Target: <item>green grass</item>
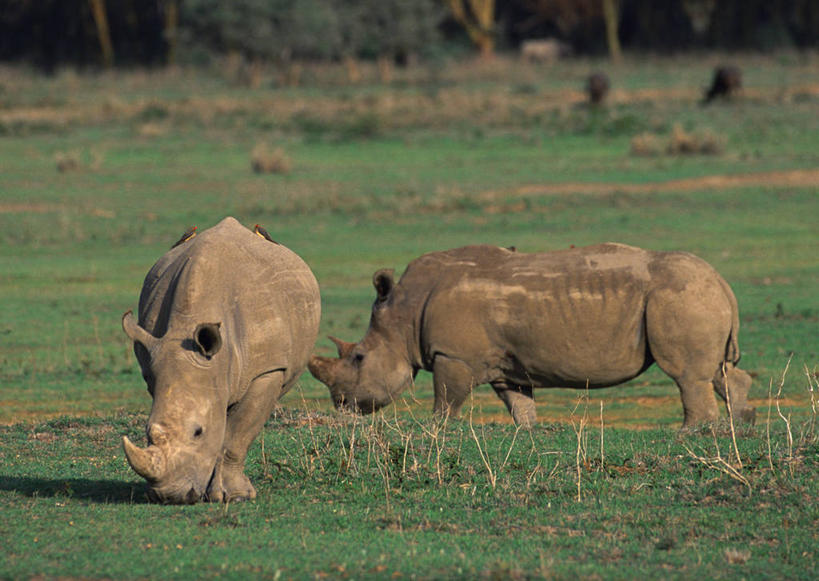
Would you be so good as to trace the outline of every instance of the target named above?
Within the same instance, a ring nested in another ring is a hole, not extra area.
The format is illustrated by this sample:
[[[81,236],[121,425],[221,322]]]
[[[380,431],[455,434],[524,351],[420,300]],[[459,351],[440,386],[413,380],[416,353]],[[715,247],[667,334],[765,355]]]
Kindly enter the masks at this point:
[[[747,94],[736,102],[702,108],[695,103],[716,58],[633,61],[610,71],[621,94],[601,112],[570,102],[587,72],[602,63],[579,61],[545,70],[516,64],[451,66],[434,74],[410,69],[393,85],[343,86],[316,73],[309,87],[242,89],[217,76],[195,71],[87,76],[65,73],[46,80],[19,70],[0,69],[0,425],[0,539],[0,577],[169,578],[185,577],[378,578],[570,577],[810,577],[816,555],[817,448],[812,404],[819,367],[819,233],[819,184],[756,183],[742,188],[631,192],[629,185],[711,176],[819,168],[819,100],[809,88],[819,83],[814,60],[785,57],[744,59]],[[677,437],[682,411],[675,385],[655,368],[623,387],[594,391],[578,406],[577,390],[541,390],[536,394],[541,425],[515,439],[507,414],[488,386],[477,389],[472,405],[476,438],[465,421],[435,432],[430,376],[422,372],[412,393],[382,415],[356,422],[336,417],[324,387],[306,373],[264,430],[264,447],[254,444],[247,469],[260,494],[253,503],[225,506],[161,507],[146,504],[142,484],[122,458],[120,435],[139,441],[151,402],[120,324],[121,313],[136,306],[143,277],[155,260],[193,223],[205,229],[227,215],[262,225],[311,264],[322,288],[323,314],[318,353],[332,353],[327,333],[357,341],[365,331],[374,294],[370,281],[376,268],[402,269],[420,253],[472,243],[515,245],[522,251],[543,251],[611,240],[657,249],[689,249],[714,265],[732,285],[740,304],[742,366],[756,377],[750,394],[759,409],[759,426],[737,434],[744,482],[694,457],[720,457],[737,467],[728,430]],[[711,131],[724,141],[721,156],[631,156],[630,139],[644,131],[666,137],[676,123],[690,131]],[[295,164],[288,175],[257,175],[250,170],[250,153],[258,142],[284,148]],[[614,185],[599,193],[538,193],[537,186],[568,183]],[[577,500],[577,428],[585,410],[589,416]],[[57,172],[56,155],[70,153],[80,161],[77,171]],[[795,447],[788,449],[787,427],[769,396],[781,386],[780,411],[790,422]],[[488,447],[497,478],[493,487],[477,446]],[[605,459],[599,447],[601,405]],[[769,451],[767,406],[773,405]]]
[[[620,578],[648,575],[670,578],[812,578],[817,548],[816,474],[819,452],[814,434],[788,451],[782,423],[773,426],[771,452],[764,434],[743,433],[737,443],[744,463],[740,479],[730,478],[717,458],[732,459],[728,432],[694,434],[681,438],[668,428],[633,432],[581,424],[582,406],[571,427],[546,424],[519,433],[510,425],[437,424],[433,422],[383,417],[341,420],[317,413],[286,413],[269,422],[263,434],[264,448],[254,447],[249,472],[260,494],[254,502],[221,506],[166,507],[146,504],[141,481],[125,467],[118,440],[120,434],[138,435],[145,415],[121,415],[99,420],[62,419],[27,427],[19,425],[1,429],[4,473],[0,478],[0,492],[3,496],[4,575],[10,577],[76,575],[105,578],[182,578],[250,575],[258,577],[339,578],[575,578],[579,575]]]

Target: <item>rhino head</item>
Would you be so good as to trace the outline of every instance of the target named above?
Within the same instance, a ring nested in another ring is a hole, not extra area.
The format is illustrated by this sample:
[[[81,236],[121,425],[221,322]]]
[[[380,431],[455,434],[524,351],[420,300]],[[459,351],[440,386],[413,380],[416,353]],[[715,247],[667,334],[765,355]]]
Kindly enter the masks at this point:
[[[226,422],[227,392],[219,387],[219,368],[227,369],[225,352],[220,352],[222,337],[219,323],[200,323],[190,330],[189,336],[181,337],[169,331],[161,340],[139,326],[129,310],[123,317],[123,330],[134,342],[134,349],[153,402],[146,429],[148,446],[142,449],[123,436],[123,446],[127,460],[136,473],[145,478],[149,486],[148,495],[152,501],[166,503],[193,503],[207,497],[209,484],[222,451]]]
[[[371,413],[393,402],[400,393],[411,384],[417,369],[412,363],[410,343],[413,339],[411,329],[411,315],[405,307],[401,289],[395,286],[392,270],[378,270],[373,277],[373,284],[377,293],[367,333],[359,343],[349,343],[333,337],[329,337],[337,346],[338,358],[312,356],[308,365],[310,372],[329,388],[336,409],[367,413]]]

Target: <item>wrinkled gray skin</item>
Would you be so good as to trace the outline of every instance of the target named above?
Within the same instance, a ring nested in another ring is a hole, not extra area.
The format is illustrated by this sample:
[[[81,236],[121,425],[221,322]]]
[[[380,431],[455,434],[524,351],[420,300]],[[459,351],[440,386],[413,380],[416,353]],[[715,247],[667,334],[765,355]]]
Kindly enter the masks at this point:
[[[368,413],[391,403],[410,384],[419,368],[433,372],[435,413],[456,416],[474,386],[489,382],[519,425],[529,425],[536,420],[533,389],[540,387],[598,388],[620,384],[639,375],[655,362],[678,384],[683,405],[685,427],[716,420],[720,414],[712,391],[729,400],[734,416],[753,423],[756,411],[746,403],[751,377],[735,366],[739,359],[737,302],[729,286],[711,266],[693,255],[680,252],[654,252],[617,243],[538,254],[526,254],[490,246],[474,246],[427,254],[411,262],[397,285],[390,270],[376,271],[373,281],[377,293],[368,331],[357,345],[334,339],[340,358],[311,357],[309,368],[313,375],[329,387],[335,406]]]
[[[123,437],[124,450],[132,468],[148,481],[150,499],[167,503],[192,503],[200,500],[231,501],[254,498],[257,493],[243,471],[247,451],[282,394],[290,388],[304,370],[317,335],[321,304],[316,280],[306,264],[295,253],[252,232],[230,217],[175,247],[160,258],[147,275],[140,295],[138,324],[129,310],[123,317],[123,329],[134,342],[134,350],[154,403],[146,426],[148,448],[139,448]]]

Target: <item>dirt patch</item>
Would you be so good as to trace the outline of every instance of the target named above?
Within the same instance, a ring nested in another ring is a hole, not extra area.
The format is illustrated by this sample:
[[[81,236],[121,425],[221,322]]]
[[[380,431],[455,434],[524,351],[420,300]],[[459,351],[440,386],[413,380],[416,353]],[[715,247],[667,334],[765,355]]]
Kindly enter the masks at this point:
[[[6,203],[4,204],[0,204],[0,214],[14,214],[35,213],[37,214],[59,212],[58,211],[62,210],[62,206],[53,204],[37,203]]]
[[[661,192],[682,192],[708,190],[720,190],[747,187],[789,187],[812,188],[819,186],[819,169],[802,169],[800,170],[776,171],[729,175],[715,175],[646,183],[605,183],[569,182],[546,184],[533,184],[518,187],[511,191],[487,191],[479,194],[479,198],[488,202],[507,197],[511,194],[521,197],[586,194],[591,195],[608,195],[616,193],[637,194],[645,194]]]

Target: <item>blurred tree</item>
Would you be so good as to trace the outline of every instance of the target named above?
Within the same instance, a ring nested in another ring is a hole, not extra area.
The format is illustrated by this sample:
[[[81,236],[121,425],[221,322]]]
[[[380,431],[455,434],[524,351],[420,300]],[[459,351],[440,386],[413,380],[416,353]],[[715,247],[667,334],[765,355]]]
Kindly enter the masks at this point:
[[[496,29],[495,24],[495,0],[448,0],[451,11],[454,17],[465,29],[471,39],[478,47],[482,57],[489,57],[494,53]]]
[[[176,56],[178,29],[179,9],[177,0],[159,0],[164,8],[163,13],[164,17],[163,36],[167,45],[166,64],[173,65],[176,61]]]
[[[413,2],[402,0],[337,0],[342,24],[343,51],[345,55],[355,55],[361,58],[378,59],[382,80],[389,82],[393,64],[404,65],[440,40],[437,27],[444,14],[444,10],[436,0],[417,0]]]
[[[606,34],[607,42],[610,56],[615,63],[620,62],[621,58],[621,51],[618,33],[619,21],[619,2],[616,0],[602,0],[602,9],[605,22]]]
[[[113,49],[105,4],[105,0],[89,0],[100,46],[102,55],[103,63],[106,68],[111,68],[114,63],[114,53]]]

